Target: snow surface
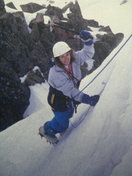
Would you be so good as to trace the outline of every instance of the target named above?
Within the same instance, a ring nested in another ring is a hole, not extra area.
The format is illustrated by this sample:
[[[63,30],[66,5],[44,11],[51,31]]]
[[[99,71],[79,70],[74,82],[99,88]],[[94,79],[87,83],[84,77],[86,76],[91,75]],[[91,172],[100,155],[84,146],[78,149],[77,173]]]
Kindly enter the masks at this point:
[[[93,95],[100,92],[105,85],[102,83],[107,83],[97,105],[88,112],[89,105],[80,104],[78,108],[78,112],[71,120],[70,127],[74,126],[71,133],[69,132],[63,137],[58,145],[53,146],[40,139],[38,135],[38,128],[46,121],[51,119],[53,115],[46,101],[48,90],[48,85],[47,83],[30,87],[32,93],[30,99],[30,104],[24,115],[29,117],[13,125],[0,133],[0,176],[132,176],[132,84],[131,80],[132,76],[132,59],[131,55],[132,45],[132,36],[130,39],[114,59],[94,81],[83,91],[91,95]],[[79,1],[84,17],[96,19],[101,24],[109,25],[114,32],[123,32],[125,36],[122,42],[107,58],[98,69],[84,79],[82,81],[80,89],[83,89],[87,83],[91,81],[113,57],[118,50],[132,33],[132,1],[130,0],[126,3],[120,6],[121,0],[99,0],[89,0]],[[87,115],[80,125],[77,125],[78,120],[82,120],[81,119],[85,113]],[[13,2],[18,1],[12,0]]]

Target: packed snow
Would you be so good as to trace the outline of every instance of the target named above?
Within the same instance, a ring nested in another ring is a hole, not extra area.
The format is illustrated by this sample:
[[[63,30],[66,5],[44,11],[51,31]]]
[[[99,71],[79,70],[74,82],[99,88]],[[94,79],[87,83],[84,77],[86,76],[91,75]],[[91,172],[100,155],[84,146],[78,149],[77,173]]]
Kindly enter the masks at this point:
[[[121,0],[108,0],[89,0],[79,1],[84,17],[96,19],[101,24],[109,25],[114,33],[123,32],[125,36],[123,40],[118,47],[113,50],[111,54],[107,57],[100,67],[81,81],[80,91],[100,72],[99,76],[83,91],[88,94],[92,95],[100,93],[102,89],[104,89],[97,105],[93,108],[89,108],[89,105],[80,104],[78,108],[78,111],[71,120],[69,131],[60,139],[60,143],[55,146],[50,145],[46,140],[40,138],[38,134],[38,129],[45,121],[49,120],[54,116],[47,103],[48,83],[40,84],[30,87],[31,91],[30,104],[25,113],[25,118],[0,133],[0,175],[3,176],[80,176],[132,176],[132,84],[131,80],[132,76],[132,60],[131,56],[132,44],[132,37],[130,37],[132,33],[132,1],[128,0],[128,2],[121,5]],[[118,52],[128,38],[129,39],[122,49]],[[11,0],[16,4],[19,2],[16,0]],[[22,1],[28,3],[29,0]],[[108,64],[108,65],[104,70],[103,68]]]

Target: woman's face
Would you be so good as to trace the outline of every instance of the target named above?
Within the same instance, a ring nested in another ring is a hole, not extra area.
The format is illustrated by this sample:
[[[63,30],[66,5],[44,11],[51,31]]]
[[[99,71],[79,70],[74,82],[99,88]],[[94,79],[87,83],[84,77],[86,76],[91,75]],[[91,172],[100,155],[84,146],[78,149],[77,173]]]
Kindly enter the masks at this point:
[[[70,52],[68,52],[60,56],[59,57],[60,62],[64,65],[65,65],[65,66],[70,64],[71,58]]]

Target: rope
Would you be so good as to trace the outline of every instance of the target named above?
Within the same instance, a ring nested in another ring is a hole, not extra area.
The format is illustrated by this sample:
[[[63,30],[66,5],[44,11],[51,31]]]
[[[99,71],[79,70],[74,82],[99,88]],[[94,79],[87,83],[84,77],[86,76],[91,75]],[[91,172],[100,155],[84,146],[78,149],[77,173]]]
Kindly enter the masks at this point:
[[[98,71],[98,74],[85,86],[78,94],[73,97],[75,97],[82,92],[95,80],[101,73],[102,71],[103,73],[103,71],[113,60],[121,50],[126,44],[130,39],[132,36],[132,34],[131,34],[121,47],[119,49],[110,60],[100,71],[99,73]]]

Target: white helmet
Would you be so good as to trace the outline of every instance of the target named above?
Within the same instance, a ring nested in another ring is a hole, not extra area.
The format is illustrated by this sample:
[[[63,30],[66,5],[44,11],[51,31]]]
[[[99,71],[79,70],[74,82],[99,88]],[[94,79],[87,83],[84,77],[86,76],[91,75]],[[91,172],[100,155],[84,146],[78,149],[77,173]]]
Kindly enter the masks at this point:
[[[56,43],[53,47],[53,52],[54,58],[64,54],[72,49],[68,46],[68,44],[62,41],[60,41]]]

